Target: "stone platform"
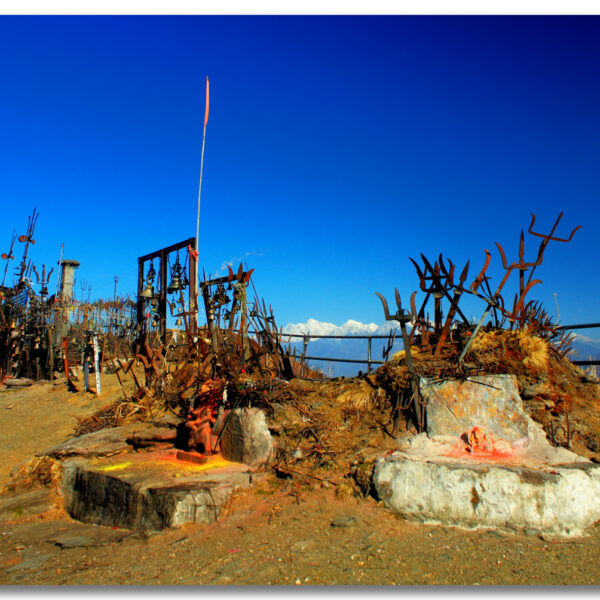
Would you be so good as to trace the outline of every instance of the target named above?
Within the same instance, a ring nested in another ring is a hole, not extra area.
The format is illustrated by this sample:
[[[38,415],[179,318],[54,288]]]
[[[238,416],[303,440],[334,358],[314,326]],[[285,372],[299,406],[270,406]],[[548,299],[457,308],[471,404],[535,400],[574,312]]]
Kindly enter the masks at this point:
[[[108,458],[74,458],[63,461],[62,490],[65,508],[72,517],[81,521],[141,531],[158,530],[181,525],[188,522],[205,523],[215,522],[235,489],[248,487],[256,476],[251,473],[247,465],[230,462],[218,456],[211,457],[206,464],[200,465],[175,459],[176,449],[169,449],[135,453],[124,453]]]
[[[423,378],[420,383],[421,393],[426,400],[427,432],[402,440],[396,453],[378,459],[374,469],[373,482],[378,495],[388,508],[404,517],[422,522],[461,526],[466,528],[489,527],[513,530],[532,530],[542,534],[565,536],[580,536],[587,527],[600,520],[600,467],[566,449],[553,447],[547,442],[542,427],[525,414],[514,376],[477,377],[470,380],[437,382]],[[469,447],[467,432],[474,427],[486,432],[486,445],[478,448]]]

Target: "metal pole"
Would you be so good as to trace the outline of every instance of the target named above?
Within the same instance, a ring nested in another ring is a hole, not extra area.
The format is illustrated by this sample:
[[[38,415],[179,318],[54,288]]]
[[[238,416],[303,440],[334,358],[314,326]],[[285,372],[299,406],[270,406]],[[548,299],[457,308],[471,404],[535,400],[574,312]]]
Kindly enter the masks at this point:
[[[160,282],[159,299],[159,317],[160,321],[159,330],[159,335],[163,344],[166,345],[166,331],[167,309],[167,286],[166,282],[167,276],[167,257],[164,249],[160,252],[159,263]]]
[[[305,365],[307,346],[309,341],[309,337],[305,335],[303,337],[303,348],[301,362],[301,376],[304,376],[305,370]]]
[[[206,128],[208,120],[209,108],[209,80],[206,76],[206,97],[205,116],[203,130],[203,137],[201,155],[200,175],[199,184],[197,210],[196,242],[196,251],[198,251],[199,245],[199,230],[201,198],[201,191],[203,172],[203,163],[205,148]],[[198,274],[197,270],[198,266],[198,261],[196,261],[196,305],[195,310],[198,311],[198,305],[197,301],[198,295]]]

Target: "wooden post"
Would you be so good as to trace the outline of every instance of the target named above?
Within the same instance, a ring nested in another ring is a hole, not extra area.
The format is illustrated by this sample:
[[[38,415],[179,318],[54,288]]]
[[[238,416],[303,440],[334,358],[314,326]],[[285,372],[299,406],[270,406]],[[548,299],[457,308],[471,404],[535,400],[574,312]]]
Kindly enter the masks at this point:
[[[100,360],[100,356],[98,340],[96,333],[93,336],[93,342],[94,362],[95,370],[96,390],[96,394],[99,396],[101,393],[101,383]]]

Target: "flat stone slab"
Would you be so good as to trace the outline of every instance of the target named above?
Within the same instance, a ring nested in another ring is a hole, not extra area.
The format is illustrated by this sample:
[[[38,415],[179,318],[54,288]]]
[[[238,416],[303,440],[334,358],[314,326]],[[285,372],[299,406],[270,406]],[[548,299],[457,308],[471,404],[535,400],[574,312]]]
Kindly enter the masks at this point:
[[[206,523],[215,522],[235,489],[247,487],[252,483],[253,477],[248,466],[229,462],[218,456],[212,457],[203,465],[177,460],[175,449],[148,452],[122,454],[108,458],[73,458],[63,462],[62,491],[66,510],[72,517],[81,521],[141,531],[158,530],[181,525],[188,522]]]
[[[473,528],[480,527],[520,530],[560,536],[576,536],[600,519],[600,467],[566,449],[550,446],[541,426],[525,414],[515,375],[494,375],[442,381],[429,378],[420,378],[420,391],[426,402],[427,432],[399,441],[399,450],[392,455],[379,458],[374,468],[373,481],[377,494],[392,511],[414,520]]]
[[[469,528],[488,527],[515,530],[533,530],[537,533],[564,536],[580,536],[587,527],[600,520],[600,466],[585,460],[562,464],[532,466],[505,461],[487,462],[479,460],[461,460],[450,456],[426,457],[397,451],[392,455],[378,459],[374,469],[373,482],[378,496],[390,510],[409,519],[427,523],[438,523]]]
[[[129,451],[136,445],[141,445],[145,442],[173,442],[177,436],[175,428],[164,426],[156,426],[149,423],[139,423],[104,429],[72,438],[39,454],[39,456],[46,456],[59,459],[75,456],[89,457],[98,456],[106,456]]]
[[[28,491],[14,492],[0,496],[0,519],[33,514],[40,513],[50,509],[52,505],[52,500],[50,491],[46,488]]]

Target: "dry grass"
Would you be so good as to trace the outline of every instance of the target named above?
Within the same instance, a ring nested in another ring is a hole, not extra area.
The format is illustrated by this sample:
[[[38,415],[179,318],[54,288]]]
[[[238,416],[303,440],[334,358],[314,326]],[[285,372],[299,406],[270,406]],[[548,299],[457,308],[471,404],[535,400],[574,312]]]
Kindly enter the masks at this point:
[[[549,358],[548,345],[547,341],[531,334],[529,330],[526,328],[518,331],[516,334],[520,347],[523,352],[523,363],[526,368],[534,372],[538,373],[547,368]]]
[[[500,339],[504,332],[500,330],[488,332],[486,331],[480,330],[477,335],[473,340],[471,344],[470,352],[476,354],[481,354],[495,350],[501,345],[501,339]]]
[[[381,399],[381,395],[384,391],[380,389],[375,389],[364,381],[353,384],[342,391],[335,399],[336,403],[343,409],[350,411],[355,414],[366,414],[372,410],[378,403]]]
[[[35,457],[20,467],[12,476],[12,482],[2,491],[28,490],[44,487],[49,487],[58,490],[61,478],[61,467],[59,462],[46,456]]]
[[[489,331],[480,331],[472,342],[470,354],[482,359],[493,354],[502,359],[521,362],[525,369],[534,373],[539,373],[548,368],[549,354],[548,341],[532,334],[528,328],[524,328],[515,332],[503,330]]]
[[[401,350],[393,354],[391,360],[390,358],[390,363],[395,365],[405,360],[406,350]],[[417,346],[411,346],[411,354],[413,357],[421,351]]]

